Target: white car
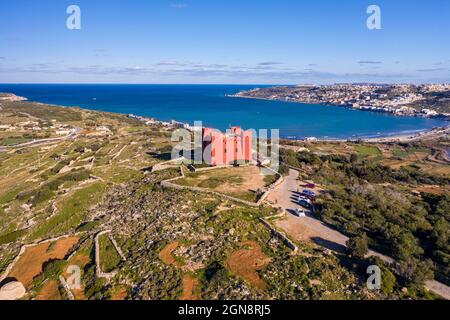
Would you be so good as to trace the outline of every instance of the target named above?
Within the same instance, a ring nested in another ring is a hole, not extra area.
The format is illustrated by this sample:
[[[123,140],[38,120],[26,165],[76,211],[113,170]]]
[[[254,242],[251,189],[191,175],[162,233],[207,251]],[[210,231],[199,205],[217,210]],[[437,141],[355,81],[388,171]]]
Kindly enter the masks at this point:
[[[296,207],[293,211],[295,216],[296,215],[298,217],[305,217],[306,215],[305,211],[301,209],[297,208]]]

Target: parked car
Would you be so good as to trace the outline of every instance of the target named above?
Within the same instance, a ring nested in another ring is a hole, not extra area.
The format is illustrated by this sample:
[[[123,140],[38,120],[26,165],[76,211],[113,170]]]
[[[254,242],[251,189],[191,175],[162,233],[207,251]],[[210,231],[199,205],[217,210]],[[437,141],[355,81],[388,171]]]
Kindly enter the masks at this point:
[[[305,208],[309,209],[311,206],[311,201],[308,199],[300,199],[299,201],[299,205],[300,205]]]
[[[308,183],[307,182],[306,187],[310,189],[315,189],[316,187],[317,186],[313,183]]]
[[[308,190],[304,190],[302,193],[303,196],[311,200],[314,200],[316,196],[317,195],[313,192]]]
[[[294,212],[294,216],[295,215],[298,217],[304,217],[306,216],[306,212],[303,209],[295,208],[293,212]]]
[[[303,190],[303,194],[311,196],[314,196],[315,198],[316,194],[316,193],[312,191],[308,190],[304,189],[306,190]]]
[[[304,200],[310,204],[312,204],[312,202],[309,198],[304,195],[300,195],[299,197],[298,195],[298,201],[303,200]]]

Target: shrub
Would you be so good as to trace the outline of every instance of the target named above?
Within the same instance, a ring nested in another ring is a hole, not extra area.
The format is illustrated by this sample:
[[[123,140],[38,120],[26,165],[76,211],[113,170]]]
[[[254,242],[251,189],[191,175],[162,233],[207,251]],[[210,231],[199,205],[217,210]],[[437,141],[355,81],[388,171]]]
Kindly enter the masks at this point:
[[[27,232],[24,230],[17,230],[0,236],[0,245],[10,243],[15,241],[24,235]]]
[[[367,255],[368,251],[368,240],[366,235],[365,233],[354,237],[352,237],[348,240],[346,244],[348,248],[350,254],[354,257],[360,259],[362,259]]]

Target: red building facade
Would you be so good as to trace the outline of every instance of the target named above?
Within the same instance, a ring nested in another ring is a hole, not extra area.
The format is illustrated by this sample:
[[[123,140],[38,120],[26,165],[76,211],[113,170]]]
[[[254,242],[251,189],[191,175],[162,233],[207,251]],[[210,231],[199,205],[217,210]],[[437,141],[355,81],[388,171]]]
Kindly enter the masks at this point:
[[[202,128],[202,134],[203,142],[202,146],[203,162],[214,166],[236,164],[241,164],[252,161],[252,151],[253,133],[251,130],[245,131],[238,127],[231,127],[229,131],[225,134],[215,129],[209,128]]]

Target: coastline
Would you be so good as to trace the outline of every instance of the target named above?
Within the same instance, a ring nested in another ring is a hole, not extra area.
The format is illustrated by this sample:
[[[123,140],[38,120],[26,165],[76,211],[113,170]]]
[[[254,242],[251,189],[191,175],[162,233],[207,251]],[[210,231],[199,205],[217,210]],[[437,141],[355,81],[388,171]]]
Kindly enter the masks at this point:
[[[419,130],[414,132],[395,132],[377,135],[378,136],[364,136],[356,137],[354,136],[345,138],[339,137],[334,138],[330,137],[317,138],[313,137],[311,141],[330,142],[335,142],[358,141],[377,143],[384,142],[384,143],[393,142],[407,142],[426,139],[435,139],[446,135],[450,135],[450,121],[446,120],[449,124],[445,127],[436,127],[428,129]],[[67,106],[42,102],[28,99],[30,98],[15,95],[14,93],[1,93],[8,96],[9,99],[3,99],[10,101],[24,101],[49,105],[56,107],[69,108],[78,108],[88,110],[92,110],[87,108],[78,106]],[[289,102],[301,104],[301,102],[278,100],[255,97],[244,97],[233,95],[224,95],[233,98],[240,98],[262,100],[278,102]],[[144,122],[149,121],[156,121],[162,123],[168,123],[166,122],[152,117],[136,115],[137,118]],[[295,141],[304,141],[309,138],[289,137],[283,137],[283,139]],[[97,111],[107,113],[124,115],[129,117],[133,115],[126,113],[96,110]],[[179,122],[174,118],[173,122],[185,125],[185,127],[190,127],[190,124]],[[327,104],[319,104],[322,105],[336,107],[343,107],[343,106],[335,106]],[[344,106],[346,108],[358,111],[366,111],[364,110],[357,110]],[[400,116],[386,113],[391,116]],[[409,117],[406,115],[400,115],[404,117]]]
[[[311,105],[318,105],[322,106],[343,108],[356,111],[369,112],[376,113],[380,113],[396,117],[410,117],[432,119],[438,119],[449,122],[450,127],[450,117],[436,117],[428,116],[413,114],[397,114],[380,110],[362,109],[353,108],[353,107],[349,105],[331,104],[333,103],[321,102],[313,103],[301,101],[297,101],[277,99],[272,99],[260,97],[240,96],[238,92],[237,94],[231,94],[225,96],[232,98],[239,98],[246,99],[267,101],[280,102],[300,104]]]
[[[357,141],[361,141],[371,143],[407,142],[421,140],[438,138],[446,135],[450,135],[450,118],[443,118],[442,120],[448,122],[448,125],[444,127],[437,127],[429,129],[418,130],[414,132],[396,132],[377,135],[376,137],[361,136],[357,138],[353,137],[343,138],[335,138],[331,137],[323,138],[314,138],[314,141],[325,142],[336,142]],[[430,118],[432,117],[423,117],[416,115],[399,115],[386,112],[361,109],[355,109],[346,105],[335,105],[327,103],[317,103],[317,105],[344,108],[356,111],[379,113],[383,113],[395,117],[409,117]],[[237,98],[258,100],[302,104],[315,105],[311,103],[297,101],[292,101],[277,99],[272,99],[257,97],[241,96],[237,94],[227,95],[225,96],[232,98]],[[287,140],[298,141],[305,141],[305,139],[291,138],[286,138]]]
[[[415,133],[401,133],[376,137],[365,138],[351,139],[320,139],[314,140],[320,142],[339,142],[356,141],[360,141],[370,143],[385,143],[398,142],[403,143],[417,141],[425,140],[438,139],[442,137],[448,137],[450,134],[450,124],[446,127],[440,127],[422,130]],[[293,141],[305,141],[303,140],[293,139]]]

